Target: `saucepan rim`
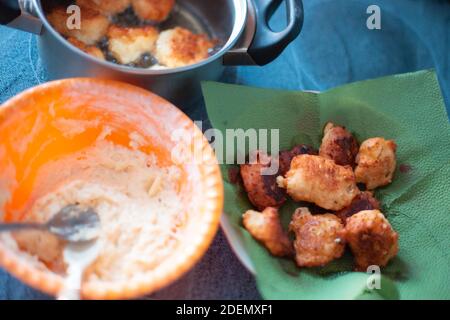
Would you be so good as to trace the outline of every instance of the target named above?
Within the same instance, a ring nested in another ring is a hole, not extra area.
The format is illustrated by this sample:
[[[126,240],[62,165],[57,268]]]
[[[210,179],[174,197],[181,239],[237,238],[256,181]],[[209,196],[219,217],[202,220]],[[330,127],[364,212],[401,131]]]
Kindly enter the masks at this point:
[[[158,70],[154,70],[130,67],[117,64],[108,61],[104,61],[95,58],[72,45],[58,32],[53,27],[48,21],[41,4],[41,0],[33,0],[35,5],[36,13],[43,24],[47,32],[49,32],[61,42],[65,47],[74,52],[93,62],[112,69],[125,73],[141,75],[162,75],[179,73],[196,69],[206,65],[218,59],[219,59],[235,45],[244,31],[247,20],[248,4],[248,0],[232,0],[234,8],[234,24],[232,32],[226,43],[218,52],[206,59],[194,64],[182,67]]]

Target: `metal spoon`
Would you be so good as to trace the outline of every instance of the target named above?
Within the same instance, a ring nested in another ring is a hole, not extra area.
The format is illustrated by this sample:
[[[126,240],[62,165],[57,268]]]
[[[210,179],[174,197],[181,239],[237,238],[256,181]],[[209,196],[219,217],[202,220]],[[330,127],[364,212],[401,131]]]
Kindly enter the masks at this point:
[[[94,240],[98,238],[100,230],[100,219],[97,213],[91,208],[84,209],[77,205],[70,205],[65,207],[55,215],[45,224],[31,223],[12,223],[0,224],[0,232],[5,232],[27,230],[40,230],[49,232],[64,240],[74,243],[80,243]]]

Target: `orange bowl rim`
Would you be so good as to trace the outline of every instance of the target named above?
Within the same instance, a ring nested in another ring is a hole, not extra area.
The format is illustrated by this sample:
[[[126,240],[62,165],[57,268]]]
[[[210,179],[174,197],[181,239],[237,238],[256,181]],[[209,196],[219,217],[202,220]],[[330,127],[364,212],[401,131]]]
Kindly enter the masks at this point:
[[[179,109],[166,100],[151,92],[133,85],[112,80],[85,78],[72,78],[70,79],[58,80],[45,83],[26,90],[13,97],[0,105],[0,115],[13,108],[17,101],[30,97],[42,90],[54,87],[67,86],[82,82],[88,82],[94,85],[101,84],[128,90],[162,101],[167,108],[178,114],[182,125],[186,125],[194,129],[197,135],[202,134],[202,148],[205,162],[201,164],[202,172],[202,177],[206,186],[212,188],[213,192],[204,192],[202,201],[205,205],[207,218],[203,227],[198,233],[186,255],[179,261],[168,268],[166,272],[155,279],[144,280],[139,285],[120,285],[113,289],[104,290],[97,288],[89,288],[81,293],[84,299],[127,299],[139,297],[152,293],[170,284],[181,277],[187,272],[198,262],[208,249],[218,230],[223,207],[224,196],[222,176],[213,149],[193,121]],[[26,284],[48,294],[56,296],[62,287],[62,277],[38,270],[25,262],[7,248],[0,241],[0,265],[11,274]]]

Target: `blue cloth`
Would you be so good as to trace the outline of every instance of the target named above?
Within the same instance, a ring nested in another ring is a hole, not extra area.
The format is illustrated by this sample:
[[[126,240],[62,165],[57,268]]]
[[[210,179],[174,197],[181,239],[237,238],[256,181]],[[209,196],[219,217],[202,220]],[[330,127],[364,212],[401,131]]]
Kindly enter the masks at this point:
[[[448,111],[450,107],[450,2],[446,0],[369,0],[305,0],[305,24],[301,35],[275,62],[262,68],[250,67],[230,68],[224,77],[223,81],[270,88],[305,90],[325,90],[345,83],[387,75],[431,68],[436,68]],[[226,242],[220,231],[213,244],[201,262],[181,280],[152,296],[151,298],[176,299],[255,299],[259,298],[252,276],[242,267]],[[0,103],[25,89],[46,81],[46,75],[39,60],[36,44],[36,37],[22,32],[0,27]],[[25,299],[48,298],[42,294],[27,287],[0,269],[0,299]],[[381,30],[368,30],[366,26],[366,8],[373,3],[381,7]],[[196,110],[189,110],[188,114],[195,120],[206,119],[204,107],[200,105]],[[281,9],[273,18],[272,25],[276,30],[283,27],[284,13]]]
[[[299,90],[324,90],[347,83],[382,76],[431,68],[436,68],[448,111],[450,107],[450,1],[446,0],[383,0],[304,0],[305,12],[305,21],[303,30],[299,38],[273,63],[263,68],[242,68],[238,70],[236,82],[243,84],[264,87]],[[377,4],[381,10],[381,30],[369,30],[366,26],[366,21],[369,16],[366,12],[368,5]],[[274,18],[279,29],[283,20],[282,12]]]

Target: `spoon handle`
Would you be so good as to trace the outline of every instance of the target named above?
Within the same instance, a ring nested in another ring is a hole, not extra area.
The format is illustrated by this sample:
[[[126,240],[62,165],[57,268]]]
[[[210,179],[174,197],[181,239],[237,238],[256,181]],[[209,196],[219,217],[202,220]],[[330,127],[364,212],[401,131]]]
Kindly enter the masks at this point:
[[[35,223],[3,223],[5,224],[0,224],[0,232],[20,231],[21,230],[47,230],[47,229],[46,225],[39,224]]]

